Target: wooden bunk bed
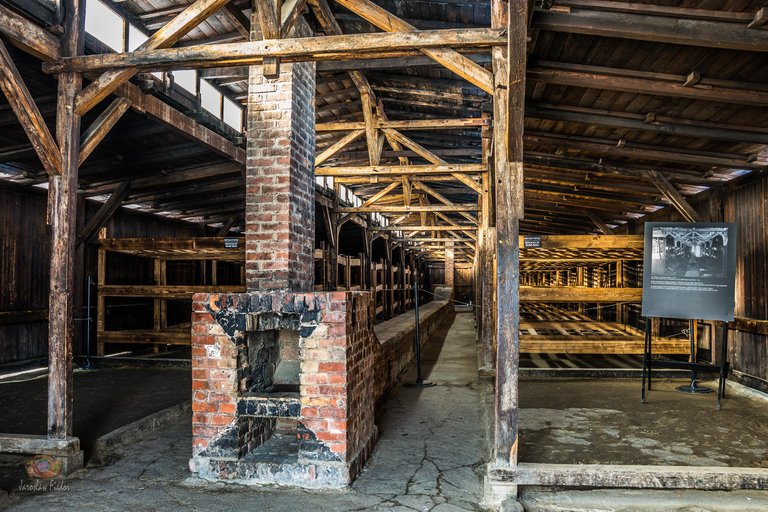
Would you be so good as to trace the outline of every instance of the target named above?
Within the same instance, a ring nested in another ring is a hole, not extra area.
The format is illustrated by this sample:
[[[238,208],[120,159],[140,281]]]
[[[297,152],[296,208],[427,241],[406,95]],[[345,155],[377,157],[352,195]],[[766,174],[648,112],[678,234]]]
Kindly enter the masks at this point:
[[[547,236],[543,235],[534,237],[521,237],[520,244],[520,316],[520,353],[627,354],[643,354],[644,333],[628,321],[628,308],[642,301],[642,283],[638,282],[637,273],[630,271],[630,267],[637,267],[643,258],[643,236]],[[663,354],[688,354],[690,349],[687,339],[663,338],[656,336],[654,340],[654,350]],[[614,318],[606,319],[609,307]],[[594,311],[593,315],[587,315],[586,311]]]

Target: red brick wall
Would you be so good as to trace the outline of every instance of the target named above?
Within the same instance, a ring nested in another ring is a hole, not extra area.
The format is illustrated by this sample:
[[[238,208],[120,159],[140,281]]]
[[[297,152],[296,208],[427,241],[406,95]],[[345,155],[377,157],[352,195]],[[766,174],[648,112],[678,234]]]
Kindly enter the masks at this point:
[[[446,242],[445,247],[445,286],[450,287],[454,287],[454,271],[455,273],[454,265],[455,257],[454,242]]]
[[[314,283],[314,235],[315,219],[314,190],[314,160],[315,138],[314,114],[315,64],[311,63],[281,64],[279,79],[265,79],[259,66],[252,66],[250,72],[247,120],[246,211],[246,286],[248,291],[312,291]],[[310,35],[311,31],[302,21],[296,30],[302,35]]]
[[[370,294],[366,292],[332,292],[307,294],[262,294],[222,295],[196,294],[193,299],[192,354],[193,390],[193,450],[195,457],[212,446],[214,441],[237,430],[242,434],[236,413],[238,392],[243,376],[242,361],[249,315],[279,312],[285,317],[301,315],[299,354],[301,360],[300,381],[300,411],[298,419],[299,462],[320,463],[347,463],[351,481],[369,454],[375,440],[373,382],[373,361],[376,341],[369,320],[372,315]],[[238,440],[236,448],[241,448],[254,440]]]

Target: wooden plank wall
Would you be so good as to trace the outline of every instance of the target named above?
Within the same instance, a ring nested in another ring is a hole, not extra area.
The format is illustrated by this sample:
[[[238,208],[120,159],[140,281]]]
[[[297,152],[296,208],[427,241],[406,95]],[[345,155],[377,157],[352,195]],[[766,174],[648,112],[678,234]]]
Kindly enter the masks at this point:
[[[47,357],[48,345],[48,325],[45,316],[48,307],[50,251],[49,242],[50,230],[46,225],[47,196],[44,190],[8,185],[3,185],[0,189],[0,364]],[[149,215],[122,209],[107,224],[108,234],[115,237],[188,237],[198,235],[196,227],[177,221],[165,221]],[[85,250],[84,257],[76,256],[76,264],[85,265],[78,274],[77,293],[78,310],[83,312],[77,317],[85,317],[84,304],[84,279],[90,273],[95,280],[97,255],[96,246],[92,245]],[[76,322],[75,355],[84,353],[85,322]],[[34,321],[20,321],[17,314],[12,321],[2,314],[11,311],[34,311]],[[124,265],[114,265],[120,273],[126,275],[140,274],[136,266],[143,263],[126,261]],[[94,215],[101,203],[81,201],[77,212],[87,211],[87,219]]]
[[[768,274],[768,178],[764,178],[724,192],[722,222],[736,222],[738,236],[736,287],[736,317],[768,321],[767,279]],[[735,370],[748,376],[744,383],[768,391],[768,336],[745,331],[734,331],[729,341],[729,360]],[[722,329],[700,323],[698,347],[702,356],[711,352],[719,353]],[[704,222],[713,220],[709,193],[704,193],[690,202]],[[663,221],[684,222],[678,213],[668,210],[647,216],[649,221],[659,222]],[[660,327],[662,334],[680,327],[685,322],[663,321]],[[643,223],[637,222],[637,234],[643,234]]]
[[[29,193],[9,187],[0,189],[0,312],[19,311],[48,311],[48,288],[50,257],[50,248],[45,242],[50,235],[46,225],[46,196],[45,192]],[[0,323],[0,363],[45,357],[48,349],[48,324],[44,315],[35,321],[19,321],[24,318],[19,315]]]
[[[768,238],[766,234],[768,227],[768,178],[749,184],[726,195],[724,203],[725,222],[736,222],[738,226],[738,256],[736,280],[736,316],[761,320],[768,320],[768,300],[766,299],[768,274]],[[730,345],[730,358],[736,370],[764,380],[768,380],[768,335],[737,331],[733,335]]]

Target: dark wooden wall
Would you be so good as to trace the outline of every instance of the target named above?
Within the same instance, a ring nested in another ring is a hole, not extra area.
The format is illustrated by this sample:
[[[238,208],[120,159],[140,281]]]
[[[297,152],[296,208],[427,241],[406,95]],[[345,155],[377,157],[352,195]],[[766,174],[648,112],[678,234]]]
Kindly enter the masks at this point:
[[[49,289],[50,231],[46,224],[47,195],[45,190],[4,184],[0,184],[0,312],[12,311],[47,310]],[[48,345],[48,324],[43,316],[35,320],[9,323],[0,322],[0,364],[47,357]],[[119,210],[107,224],[107,234],[111,237],[186,237],[199,235],[197,226],[124,209]],[[83,250],[79,250],[76,259],[76,318],[85,318],[85,280],[89,274],[96,280],[97,247],[93,244]],[[126,276],[142,274],[144,262],[137,259],[112,266],[119,273]],[[78,321],[76,326],[75,355],[84,353],[86,322]],[[92,201],[81,201],[78,210],[81,215],[85,211],[86,219],[90,219],[102,204]]]
[[[737,256],[735,310],[736,317],[768,321],[768,303],[766,299],[768,272],[768,178],[748,181],[744,185],[723,191],[722,203],[717,201],[715,191],[707,191],[693,198],[690,202],[704,221],[737,222]],[[738,378],[748,385],[768,392],[768,336],[744,331],[732,331],[729,341],[729,360],[733,368],[744,375]],[[720,352],[721,329],[708,322],[699,322],[699,359],[709,359],[713,350],[716,355]],[[647,216],[644,220],[656,222],[668,221],[683,222],[681,216],[674,210],[666,209]],[[684,324],[678,321],[666,320],[662,322],[662,334],[666,334]],[[643,223],[638,221],[635,233],[644,234]],[[625,227],[620,233],[627,233]],[[722,211],[717,210],[721,203]]]
[[[29,193],[21,187],[0,188],[0,311],[48,310],[48,281],[50,258],[50,249],[47,243],[49,231],[46,225],[46,195],[44,191]],[[35,321],[22,322],[15,320],[10,323],[0,324],[0,363],[44,357],[47,353],[48,338],[47,323],[44,316]]]
[[[738,223],[738,257],[736,273],[736,316],[761,320],[768,320],[768,301],[766,300],[768,272],[768,240],[766,234],[768,227],[768,178],[752,183],[726,194],[724,199],[725,221]],[[768,380],[768,336],[741,331],[735,331],[730,344],[730,357],[735,369],[763,380]]]

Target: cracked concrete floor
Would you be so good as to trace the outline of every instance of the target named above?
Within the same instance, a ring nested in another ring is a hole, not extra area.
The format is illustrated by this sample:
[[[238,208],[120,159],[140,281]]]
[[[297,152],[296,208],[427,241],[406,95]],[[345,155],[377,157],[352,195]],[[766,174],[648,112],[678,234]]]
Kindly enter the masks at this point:
[[[205,484],[189,478],[188,462],[191,452],[191,418],[167,426],[132,446],[120,450],[116,463],[102,468],[89,468],[66,480],[59,489],[12,493],[7,499],[0,495],[0,507],[13,511],[59,510],[64,511],[173,511],[186,510],[225,511],[242,509],[280,512],[302,510],[340,511],[453,512],[482,510],[477,504],[482,497],[482,478],[485,473],[485,450],[480,392],[476,385],[475,334],[471,312],[461,312],[450,318],[431,339],[424,353],[424,379],[436,382],[437,387],[422,389],[395,388],[378,421],[380,438],[373,455],[362,474],[349,489],[338,491],[310,491],[290,488],[250,487],[222,484]],[[414,371],[404,375],[404,382],[416,381]]]

